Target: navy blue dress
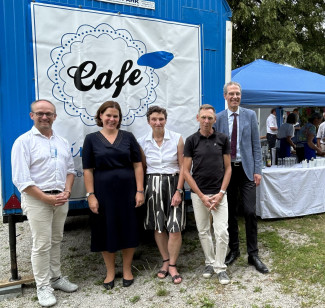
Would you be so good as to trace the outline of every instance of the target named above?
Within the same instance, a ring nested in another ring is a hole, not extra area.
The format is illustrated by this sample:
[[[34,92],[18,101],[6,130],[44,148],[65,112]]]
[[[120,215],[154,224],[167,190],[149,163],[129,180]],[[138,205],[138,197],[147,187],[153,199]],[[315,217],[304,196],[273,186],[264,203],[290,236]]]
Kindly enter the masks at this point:
[[[291,157],[291,146],[288,142],[286,138],[281,138],[280,141],[280,147],[279,154],[279,158]]]
[[[99,204],[99,214],[95,214],[91,213],[91,251],[96,252],[103,251],[107,251],[112,253],[122,249],[137,247],[139,245],[135,204],[136,186],[135,174],[133,166],[133,162],[141,162],[141,156],[139,146],[133,134],[125,131],[119,130],[116,140],[112,144],[99,132],[92,133],[87,135],[84,142],[82,155],[83,167],[85,169],[94,168],[94,192]]]

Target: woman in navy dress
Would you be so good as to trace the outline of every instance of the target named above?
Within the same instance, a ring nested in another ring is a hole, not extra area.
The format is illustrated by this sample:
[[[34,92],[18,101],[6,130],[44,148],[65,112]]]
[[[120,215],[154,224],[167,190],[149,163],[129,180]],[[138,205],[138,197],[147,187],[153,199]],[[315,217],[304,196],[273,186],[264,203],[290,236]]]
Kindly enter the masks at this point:
[[[123,287],[129,287],[134,280],[131,268],[134,252],[139,243],[137,230],[136,207],[141,206],[144,202],[143,177],[143,170],[139,145],[132,133],[119,129],[122,118],[121,109],[118,103],[113,101],[109,101],[102,104],[98,110],[95,118],[98,126],[102,127],[102,130],[87,135],[84,142],[82,157],[84,173],[84,179],[89,207],[92,212],[91,217],[91,252],[101,252],[106,266],[107,272],[104,282],[104,287],[111,290],[114,286],[115,272],[115,255],[118,250],[122,250],[123,262]]]

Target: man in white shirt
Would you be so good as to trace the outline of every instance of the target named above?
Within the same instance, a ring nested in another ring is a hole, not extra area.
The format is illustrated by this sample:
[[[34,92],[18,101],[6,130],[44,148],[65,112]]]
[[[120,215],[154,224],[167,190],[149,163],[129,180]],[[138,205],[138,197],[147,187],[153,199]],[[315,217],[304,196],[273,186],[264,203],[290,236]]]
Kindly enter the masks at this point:
[[[273,148],[275,147],[277,132],[278,134],[278,129],[276,117],[276,110],[275,108],[271,110],[271,114],[268,117],[266,122],[267,130],[267,138],[269,149]]]
[[[323,150],[321,151],[325,151],[325,121],[322,123],[321,123],[318,129],[316,139],[317,137],[317,146]],[[323,114],[323,119],[325,119],[325,111]]]
[[[12,181],[21,194],[21,205],[28,218],[33,240],[31,258],[34,275],[37,287],[37,294],[40,305],[48,307],[56,304],[56,299],[53,293],[53,289],[59,289],[66,292],[72,292],[77,290],[78,286],[70,282],[66,277],[61,277],[60,262],[60,246],[63,236],[63,231],[68,209],[68,200],[70,196],[75,174],[71,151],[67,140],[55,134],[52,129],[52,125],[56,118],[56,108],[52,103],[46,100],[37,100],[31,104],[30,118],[35,122],[32,129],[19,137],[13,145],[11,158],[12,166]]]

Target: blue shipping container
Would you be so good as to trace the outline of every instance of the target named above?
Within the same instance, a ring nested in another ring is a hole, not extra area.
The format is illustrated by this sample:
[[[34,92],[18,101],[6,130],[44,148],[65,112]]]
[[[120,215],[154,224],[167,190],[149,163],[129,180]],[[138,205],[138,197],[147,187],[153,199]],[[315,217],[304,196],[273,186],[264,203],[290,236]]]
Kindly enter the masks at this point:
[[[11,181],[11,148],[16,138],[30,129],[33,123],[28,117],[31,102],[39,98],[44,98],[46,91],[60,102],[59,93],[61,78],[58,82],[54,81],[56,68],[54,55],[60,58],[62,68],[75,47],[69,40],[70,54],[61,55],[59,49],[64,47],[64,40],[68,40],[68,35],[84,35],[82,42],[95,38],[103,38],[101,43],[105,44],[104,36],[97,35],[87,36],[81,31],[107,32],[113,28],[114,21],[123,19],[123,24],[127,25],[129,30],[118,29],[122,35],[139,36],[142,40],[132,40],[139,42],[138,53],[143,45],[146,49],[157,48],[142,58],[143,63],[138,59],[138,65],[153,61],[148,55],[152,56],[158,54],[164,63],[155,60],[153,65],[157,73],[153,75],[155,97],[149,103],[160,102],[159,94],[164,96],[167,91],[158,90],[157,85],[167,83],[166,70],[161,67],[172,61],[174,72],[182,71],[183,66],[177,64],[182,63],[186,66],[193,53],[190,47],[188,51],[186,46],[200,46],[195,51],[199,56],[197,68],[193,71],[200,79],[197,88],[200,94],[196,104],[208,103],[214,105],[217,111],[224,109],[222,89],[225,82],[226,68],[226,46],[227,24],[231,17],[231,12],[226,0],[170,0],[140,1],[120,0],[113,1],[67,0],[40,1],[20,0],[10,1],[2,0],[0,9],[1,37],[0,72],[0,91],[1,141],[0,145],[1,173],[1,204],[4,214],[18,214],[22,211],[14,205],[19,203],[20,194]],[[61,40],[55,41],[49,58],[44,60],[41,52],[43,47],[41,39],[58,35],[59,28],[67,29]],[[182,101],[183,92],[191,98],[191,89],[180,89],[191,76],[191,70],[186,70],[182,75],[184,79],[172,91],[177,92],[173,98]],[[81,192],[70,204],[70,209],[88,207]],[[85,114],[71,115],[72,109],[67,111],[68,105],[64,97],[60,106],[70,115],[80,119],[88,126]],[[112,20],[112,25],[105,22],[94,26],[88,21],[87,17],[95,19]],[[41,62],[51,60],[53,65],[45,70]],[[73,26],[78,23],[76,15],[83,21],[83,26],[78,28]],[[51,86],[44,90],[44,75]],[[67,14],[71,14],[71,25],[67,24]],[[71,150],[81,155],[81,147]],[[65,96],[69,97],[67,84],[63,82],[66,91]],[[132,124],[135,118],[124,118]],[[156,35],[156,41],[150,41],[152,35]],[[53,19],[41,15],[46,12]],[[178,48],[172,48],[177,39]],[[164,31],[169,32],[168,36],[164,37]],[[197,42],[193,34],[198,33]],[[118,40],[111,36],[117,45]],[[146,34],[150,43],[146,43]],[[171,33],[174,28],[178,33]],[[47,28],[41,26],[46,22]],[[176,123],[178,119],[170,119]],[[181,102],[178,108],[182,108]],[[141,27],[136,29],[131,27]]]

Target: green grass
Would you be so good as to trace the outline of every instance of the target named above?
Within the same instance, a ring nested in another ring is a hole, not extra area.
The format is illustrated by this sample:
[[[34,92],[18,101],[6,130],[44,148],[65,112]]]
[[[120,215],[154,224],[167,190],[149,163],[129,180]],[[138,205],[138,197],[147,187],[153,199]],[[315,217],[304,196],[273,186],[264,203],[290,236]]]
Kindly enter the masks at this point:
[[[272,251],[273,267],[273,271],[277,272],[282,277],[278,280],[293,288],[296,280],[309,283],[318,283],[325,287],[325,274],[323,270],[325,262],[325,240],[324,242],[325,234],[324,215],[315,215],[302,218],[265,222],[261,223],[272,227],[276,231],[267,231],[259,233],[259,237],[265,246]],[[286,238],[281,237],[276,230],[281,229],[292,230],[309,236],[310,243],[301,245],[292,243]]]
[[[200,305],[201,303],[200,307],[205,308],[210,308],[214,307],[214,301],[205,296],[206,297],[204,297],[199,301],[201,302]]]
[[[159,288],[156,293],[157,296],[162,296],[160,297],[167,296],[169,293],[169,291],[163,288]]]
[[[140,300],[140,296],[137,295],[133,297],[128,300],[133,304],[134,304]]]
[[[312,307],[320,300],[325,301],[325,298],[322,299],[317,296],[317,291],[314,286],[318,283],[321,287],[325,287],[325,273],[324,269],[325,265],[325,214],[320,214],[290,219],[259,221],[259,227],[262,231],[258,233],[259,243],[263,245],[271,252],[272,264],[271,270],[277,274],[276,281],[281,284],[283,292],[290,294],[293,290],[298,294],[304,297],[304,307]],[[289,231],[295,236],[281,236],[278,232],[284,230]],[[241,219],[241,229],[245,228]],[[301,240],[300,238],[304,239],[308,238],[308,241]],[[245,243],[243,238],[243,244]]]
[[[181,293],[185,293],[186,291],[186,289],[184,288],[180,288],[179,292]]]

